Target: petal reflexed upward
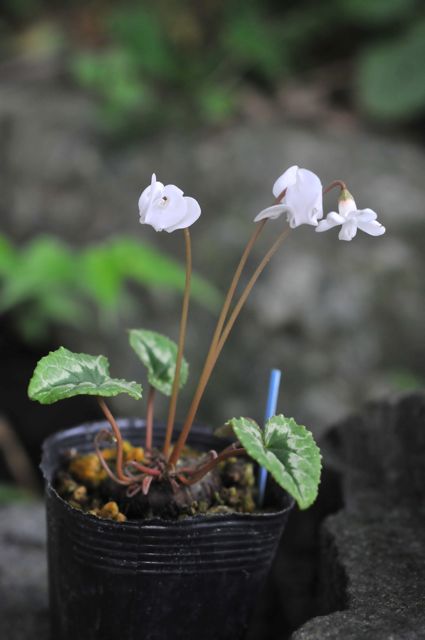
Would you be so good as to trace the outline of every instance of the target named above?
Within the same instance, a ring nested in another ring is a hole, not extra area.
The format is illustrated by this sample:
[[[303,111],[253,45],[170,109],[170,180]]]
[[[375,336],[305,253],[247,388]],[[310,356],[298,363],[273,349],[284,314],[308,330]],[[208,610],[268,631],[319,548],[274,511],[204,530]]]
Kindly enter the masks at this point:
[[[323,216],[322,193],[322,183],[316,174],[306,169],[299,169],[297,173],[297,180],[295,184],[288,186],[284,201],[290,209],[288,213],[288,221],[291,227],[294,228],[302,224],[308,224],[316,226],[319,219]]]
[[[293,165],[284,172],[275,182],[273,186],[273,194],[277,199],[281,194],[285,190],[290,186],[296,183],[297,179],[297,173],[299,169],[297,165]]]
[[[156,181],[156,175],[152,173],[151,183],[142,193],[139,198],[138,204],[140,217],[140,222],[145,222],[145,217],[149,207],[155,197],[160,194],[164,187],[163,183]]]

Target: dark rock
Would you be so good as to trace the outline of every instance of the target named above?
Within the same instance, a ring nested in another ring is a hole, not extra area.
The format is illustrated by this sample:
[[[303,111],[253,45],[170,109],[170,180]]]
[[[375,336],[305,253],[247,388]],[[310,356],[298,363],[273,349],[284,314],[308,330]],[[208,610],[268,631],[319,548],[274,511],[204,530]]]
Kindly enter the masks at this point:
[[[425,637],[425,539],[423,533],[425,521],[424,497],[425,481],[425,394],[417,393],[368,406],[359,416],[350,418],[331,430],[325,442],[325,458],[337,465],[342,475],[344,510],[326,520],[322,528],[321,545],[321,563],[318,610],[322,613],[338,610],[343,610],[311,620],[293,635],[293,640],[341,639],[356,640],[372,638],[376,640],[420,639]]]

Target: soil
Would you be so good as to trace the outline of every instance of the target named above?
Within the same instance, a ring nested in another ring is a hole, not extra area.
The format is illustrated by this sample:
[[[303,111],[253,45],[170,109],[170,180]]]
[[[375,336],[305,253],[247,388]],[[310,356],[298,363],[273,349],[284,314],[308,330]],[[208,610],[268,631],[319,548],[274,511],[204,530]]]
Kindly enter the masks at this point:
[[[102,467],[96,452],[81,454],[71,449],[63,456],[60,468],[55,478],[54,485],[60,496],[73,507],[100,518],[112,519],[118,522],[124,522],[128,519],[147,519],[155,517],[171,519],[180,519],[199,514],[209,515],[221,513],[252,513],[255,509],[255,498],[256,490],[253,463],[241,457],[231,457],[220,463],[197,483],[190,486],[174,485],[166,478],[152,481],[148,494],[144,495],[142,491],[131,497],[127,495],[128,487],[119,485],[110,478]],[[205,460],[205,454],[186,447],[177,467],[196,467]],[[146,464],[146,457],[143,448],[124,441],[124,463],[134,461]],[[116,455],[115,447],[101,451],[112,471],[115,471]]]

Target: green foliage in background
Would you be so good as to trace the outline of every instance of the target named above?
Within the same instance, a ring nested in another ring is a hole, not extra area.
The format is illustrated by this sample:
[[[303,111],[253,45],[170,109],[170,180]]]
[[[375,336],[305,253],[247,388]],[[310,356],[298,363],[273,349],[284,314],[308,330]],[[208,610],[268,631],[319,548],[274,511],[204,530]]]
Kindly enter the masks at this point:
[[[0,485],[0,506],[5,506],[10,504],[14,504],[18,502],[28,503],[34,500],[34,496],[27,491],[13,484],[1,482]]]
[[[115,237],[110,240],[78,250],[72,249],[57,238],[45,235],[36,238],[21,248],[15,247],[5,236],[0,236],[0,313],[11,313],[18,330],[26,340],[33,340],[45,337],[51,324],[64,324],[79,329],[93,321],[94,313],[103,321],[112,320],[136,304],[137,292],[128,286],[133,283],[152,289],[184,290],[185,269],[178,263],[154,248],[128,237]],[[213,285],[198,275],[194,274],[192,292],[194,300],[211,310],[215,310],[220,302],[220,295]]]
[[[370,117],[392,123],[401,123],[425,114],[424,9],[420,0],[287,0],[219,0],[200,2],[193,0],[152,0],[89,4],[76,2],[63,18],[60,9],[68,4],[57,2],[55,15],[48,0],[6,0],[0,12],[0,29],[12,28],[46,14],[51,24],[55,17],[63,32],[64,49],[69,55],[71,72],[78,83],[98,96],[102,124],[110,131],[135,134],[136,129],[150,131],[157,126],[193,123],[214,124],[225,121],[243,110],[247,86],[251,85],[271,96],[277,89],[284,90],[287,82],[308,72],[307,83],[318,72],[332,73],[336,62],[348,71],[340,76],[345,84],[341,88],[347,102]]]
[[[364,53],[360,61],[359,70],[359,89],[363,106],[369,113],[379,118],[391,121],[399,121],[408,119],[424,112],[425,98],[425,18],[403,34],[386,42],[372,47]]]

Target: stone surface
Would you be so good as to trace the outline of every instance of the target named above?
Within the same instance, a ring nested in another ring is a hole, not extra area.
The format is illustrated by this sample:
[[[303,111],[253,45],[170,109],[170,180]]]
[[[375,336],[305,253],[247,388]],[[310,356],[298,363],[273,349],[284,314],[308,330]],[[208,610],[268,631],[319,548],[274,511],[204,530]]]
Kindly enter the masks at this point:
[[[263,123],[239,122],[230,128],[205,131],[164,131],[144,140],[133,140],[131,145],[109,145],[99,133],[95,104],[88,96],[56,77],[4,76],[0,87],[0,228],[22,242],[41,232],[55,233],[75,246],[101,240],[115,233],[131,233],[181,258],[184,249],[177,235],[155,234],[150,228],[138,226],[136,201],[154,168],[163,180],[177,183],[200,200],[204,212],[193,230],[195,267],[224,290],[251,229],[250,224],[255,214],[271,201],[271,184],[283,169],[294,162],[320,172],[324,182],[339,176],[346,178],[360,206],[373,206],[389,232],[379,240],[361,234],[351,243],[339,243],[334,232],[318,235],[309,227],[298,228],[263,275],[226,348],[201,408],[201,418],[220,424],[235,415],[249,415],[261,420],[269,368],[279,366],[285,371],[284,411],[320,434],[327,424],[345,415],[367,399],[425,379],[425,342],[422,338],[425,303],[423,288],[425,218],[423,214],[424,189],[423,168],[425,158],[422,148],[411,142],[379,136],[357,124],[327,123],[304,125],[283,119]],[[113,370],[127,378],[140,378],[140,367],[128,348],[123,327],[145,325],[176,337],[179,297],[162,292],[140,291],[140,304],[132,314],[121,314],[118,328],[109,333],[96,325],[88,336],[62,331],[55,339],[73,348],[109,354]],[[178,414],[183,413],[203,359],[214,321],[208,312],[192,304],[186,354],[192,366],[187,393],[183,393]],[[266,249],[263,241],[254,252],[251,269]],[[277,221],[267,230],[268,243],[281,225]],[[132,403],[115,405],[124,412],[137,411]],[[328,196],[327,207],[334,207],[334,197]],[[22,396],[27,384],[22,380]]]
[[[10,640],[28,640],[33,637],[39,640],[47,640],[48,635],[47,612],[47,585],[45,527],[45,516],[43,504],[27,504],[0,508],[0,638]]]
[[[360,640],[371,638],[378,640],[418,640],[425,637],[425,509],[424,501],[425,487],[425,395],[420,393],[368,406],[360,415],[352,417],[329,432],[324,450],[341,471],[344,509],[326,520],[322,528],[320,581],[318,592],[318,610],[324,612],[344,610],[311,620],[293,635],[293,640],[339,639]]]

